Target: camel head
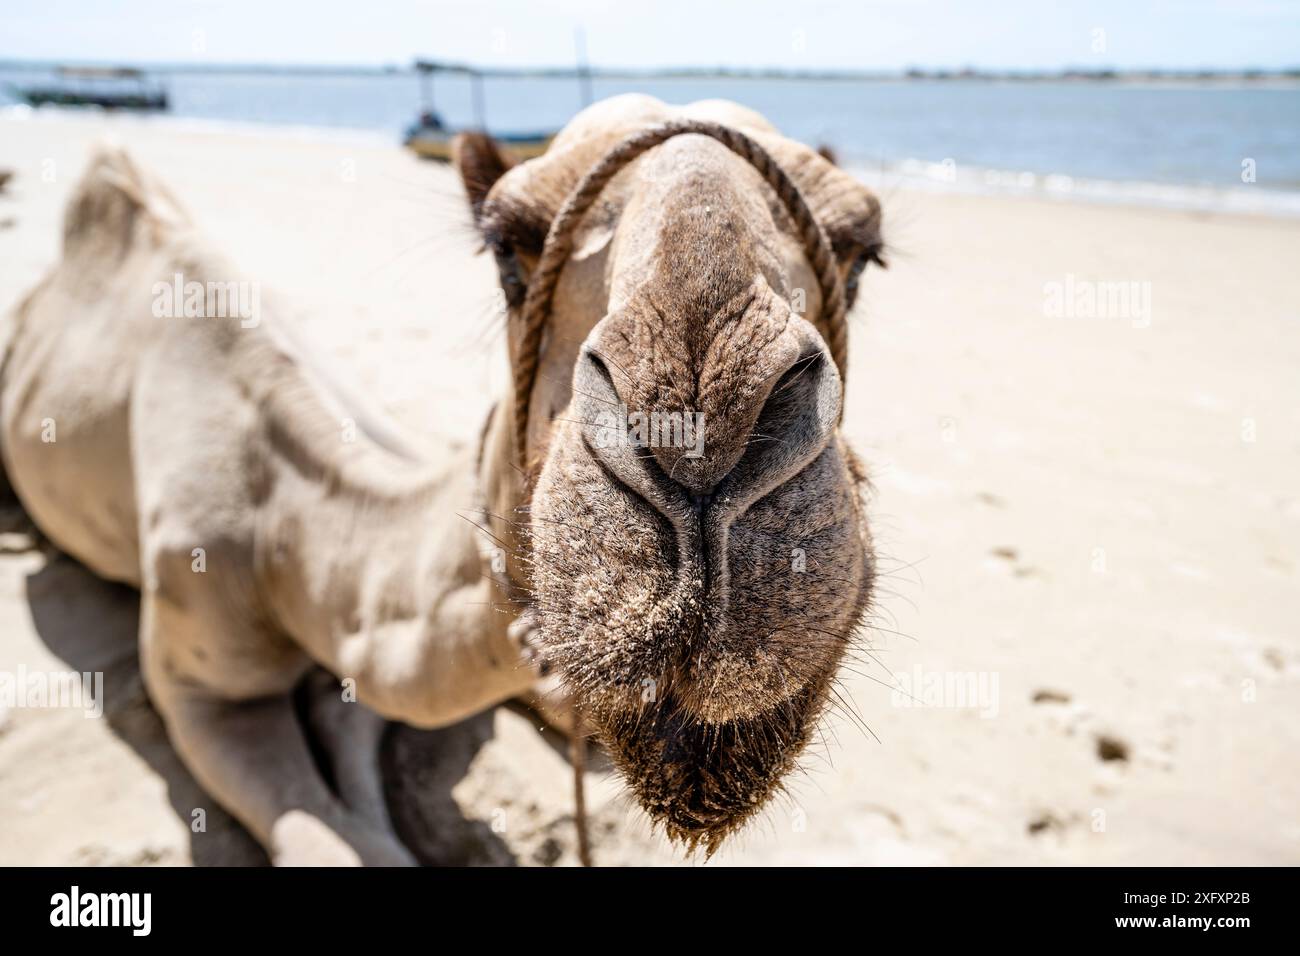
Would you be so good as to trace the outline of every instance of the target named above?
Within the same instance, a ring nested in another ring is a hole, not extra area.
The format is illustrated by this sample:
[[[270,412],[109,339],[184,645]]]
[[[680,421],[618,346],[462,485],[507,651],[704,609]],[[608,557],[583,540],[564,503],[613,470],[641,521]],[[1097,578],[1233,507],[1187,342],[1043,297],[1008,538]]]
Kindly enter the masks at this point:
[[[619,170],[580,219],[555,287],[527,406],[520,571],[534,607],[538,642],[647,812],[673,839],[711,852],[778,791],[812,734],[872,594],[873,554],[863,503],[865,472],[839,434],[844,382],[831,351],[818,276],[785,203],[750,163],[707,135],[671,137]],[[733,104],[707,101],[677,110],[646,97],[619,97],[586,109],[534,160],[511,168],[486,136],[462,137],[456,159],[486,245],[496,256],[515,346],[519,316],[549,228],[575,183],[627,135],[673,118],[708,119],[745,132],[785,169],[830,242],[835,270],[850,302],[865,264],[880,259],[880,209],[875,196],[816,152],[782,137],[758,115]]]

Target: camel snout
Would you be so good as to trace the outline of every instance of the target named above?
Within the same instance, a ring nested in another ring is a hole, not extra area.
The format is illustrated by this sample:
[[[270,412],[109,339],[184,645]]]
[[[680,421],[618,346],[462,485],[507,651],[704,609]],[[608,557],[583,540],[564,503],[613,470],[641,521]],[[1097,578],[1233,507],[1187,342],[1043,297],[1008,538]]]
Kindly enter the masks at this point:
[[[678,518],[722,510],[734,518],[756,499],[791,478],[831,442],[840,415],[843,393],[840,377],[821,338],[808,322],[792,317],[789,328],[748,368],[705,368],[698,381],[684,387],[679,373],[666,369],[663,382],[615,360],[595,344],[584,345],[575,368],[573,388],[574,409],[590,451],[626,487],[652,504],[675,524]],[[726,400],[714,398],[717,378],[731,378],[749,387],[726,389]],[[646,399],[653,395],[671,396],[663,405]],[[680,401],[682,393],[694,395],[695,402]]]

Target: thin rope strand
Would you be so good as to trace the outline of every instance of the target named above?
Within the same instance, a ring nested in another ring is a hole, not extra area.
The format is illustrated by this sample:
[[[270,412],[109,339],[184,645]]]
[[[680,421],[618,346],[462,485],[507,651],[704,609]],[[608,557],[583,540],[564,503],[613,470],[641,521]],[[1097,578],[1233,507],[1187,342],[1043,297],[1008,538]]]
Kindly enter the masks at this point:
[[[586,732],[578,709],[575,706],[573,716],[574,721],[573,734],[570,740],[570,758],[574,776],[574,813],[577,838],[577,852],[580,865],[584,867],[591,867],[593,863],[590,844],[585,795],[585,775],[587,760],[587,745]]]

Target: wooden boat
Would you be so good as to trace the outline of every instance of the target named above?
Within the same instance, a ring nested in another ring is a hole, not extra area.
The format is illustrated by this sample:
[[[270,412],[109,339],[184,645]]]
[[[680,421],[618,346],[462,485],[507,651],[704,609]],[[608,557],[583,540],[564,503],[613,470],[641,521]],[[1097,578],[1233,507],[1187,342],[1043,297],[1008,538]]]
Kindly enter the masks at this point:
[[[405,132],[404,145],[422,158],[446,162],[451,162],[451,142],[458,131],[445,126],[435,114],[427,112]],[[508,150],[519,160],[531,159],[544,153],[553,137],[554,132],[518,133],[491,132],[493,139]]]
[[[543,154],[557,131],[504,131],[488,130],[486,126],[483,82],[484,72],[467,66],[423,61],[416,61],[415,68],[421,79],[422,108],[419,118],[406,131],[403,144],[420,157],[445,162],[451,161],[451,143],[457,133],[470,130],[485,131],[519,160],[530,159]],[[455,128],[446,125],[433,107],[433,75],[438,72],[448,72],[468,75],[471,80],[476,120],[476,126]]]
[[[169,104],[167,91],[160,83],[149,81],[145,74],[137,69],[113,67],[59,67],[56,72],[61,82],[48,86],[14,87],[15,94],[32,106],[52,105],[61,106],[95,106],[106,109],[118,109],[148,111],[166,110]]]

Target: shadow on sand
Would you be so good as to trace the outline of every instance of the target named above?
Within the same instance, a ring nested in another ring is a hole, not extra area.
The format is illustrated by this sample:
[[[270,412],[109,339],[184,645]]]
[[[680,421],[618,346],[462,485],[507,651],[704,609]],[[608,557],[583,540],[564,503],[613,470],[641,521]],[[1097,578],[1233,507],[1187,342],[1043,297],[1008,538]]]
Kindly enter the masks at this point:
[[[68,556],[50,550],[48,563],[27,578],[26,595],[37,632],[49,650],[78,672],[103,671],[105,717],[112,732],[131,747],[166,784],[171,807],[190,832],[190,852],[195,865],[266,865],[268,856],[238,822],[214,804],[180,761],[169,741],[160,717],[150,704],[138,668],[137,643],[139,596],[133,589],[103,581]],[[421,861],[434,865],[515,865],[515,855],[486,822],[466,819],[452,795],[452,788],[465,777],[472,760],[494,734],[493,712],[486,712],[444,730],[422,731],[392,723],[383,746],[383,765],[390,808],[398,833]],[[206,832],[192,832],[193,810],[206,808]]]

